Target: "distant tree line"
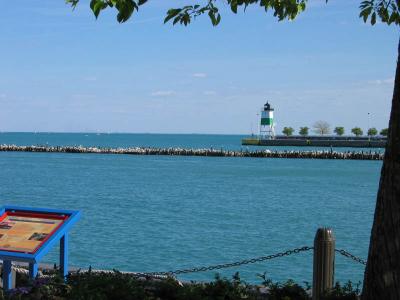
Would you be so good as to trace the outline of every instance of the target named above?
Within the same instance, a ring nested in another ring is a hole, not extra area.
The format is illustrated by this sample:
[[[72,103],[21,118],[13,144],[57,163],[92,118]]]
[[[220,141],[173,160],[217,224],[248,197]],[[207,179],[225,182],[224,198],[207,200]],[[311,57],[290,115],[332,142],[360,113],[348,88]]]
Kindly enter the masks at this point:
[[[318,121],[313,124],[312,130],[315,134],[320,135],[326,135],[331,133],[331,127],[329,123],[325,121]],[[282,133],[286,136],[291,136],[295,134],[295,129],[291,127],[283,127]],[[350,130],[352,134],[358,137],[363,136],[364,132],[360,127],[355,127]],[[304,137],[309,135],[310,128],[306,126],[304,127],[300,127],[298,133],[299,135]],[[338,136],[343,136],[345,133],[345,128],[342,126],[338,126],[333,129],[333,132]],[[367,136],[372,137],[378,135],[378,130],[374,127],[367,129]],[[379,131],[379,135],[387,137],[388,133],[388,128],[385,128]]]

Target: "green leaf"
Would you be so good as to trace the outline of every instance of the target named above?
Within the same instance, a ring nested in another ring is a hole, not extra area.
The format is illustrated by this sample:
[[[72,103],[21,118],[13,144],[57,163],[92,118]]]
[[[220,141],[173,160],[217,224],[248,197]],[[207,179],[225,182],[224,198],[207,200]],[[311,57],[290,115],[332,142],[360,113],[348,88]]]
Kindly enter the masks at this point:
[[[135,9],[138,9],[137,3],[132,0],[119,0],[116,5],[116,7],[118,11],[117,17],[117,21],[121,23],[125,22],[130,18],[133,13]]]
[[[105,9],[108,5],[107,3],[103,2],[103,0],[91,0],[90,5],[90,7],[94,14],[96,18],[97,19],[101,11],[101,10]]]
[[[178,22],[179,22],[181,17],[179,16],[178,16],[174,19],[173,24],[174,25]]]
[[[306,4],[307,3],[303,2],[299,4],[299,11],[304,11],[306,8]]]
[[[170,9],[169,11],[168,9],[167,16],[164,20],[164,24],[168,22],[171,19],[178,15],[181,11],[181,9]]]
[[[216,26],[218,24],[217,21],[217,20],[213,11],[209,11],[208,15],[209,15],[211,21],[213,26]]]
[[[97,2],[97,0],[91,0],[90,5],[91,10],[93,11],[94,7],[94,6]]]
[[[388,24],[392,24],[391,23],[395,22],[398,17],[397,13],[396,12],[392,12],[392,13],[389,19]]]
[[[366,22],[368,18],[368,17],[371,13],[372,11],[372,7],[368,7],[366,8],[361,11],[359,16],[362,17],[364,22]]]
[[[66,0],[66,3],[71,5],[72,9],[74,10],[76,7],[79,1],[80,0]]]
[[[371,16],[371,24],[374,25],[375,25],[376,21],[376,12],[373,12]]]
[[[97,2],[94,6],[93,11],[96,18],[98,18],[99,15],[101,10],[105,8],[105,4],[101,1],[97,1]]]
[[[232,0],[231,4],[231,8],[232,12],[234,12],[236,15],[237,11],[238,4],[237,0]]]
[[[114,7],[117,3],[118,0],[108,0],[107,3],[109,7]]]

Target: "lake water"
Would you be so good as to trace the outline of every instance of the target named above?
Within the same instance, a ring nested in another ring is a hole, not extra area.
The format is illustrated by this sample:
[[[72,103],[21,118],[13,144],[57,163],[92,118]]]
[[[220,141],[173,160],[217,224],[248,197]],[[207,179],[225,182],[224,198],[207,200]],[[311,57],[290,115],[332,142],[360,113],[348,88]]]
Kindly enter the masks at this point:
[[[316,229],[321,226],[332,226],[335,232],[338,247],[366,259],[381,166],[380,161],[366,161],[193,157],[42,153],[4,153],[0,154],[0,204],[75,209],[82,211],[82,218],[71,231],[70,248],[70,263],[75,266],[145,272],[152,271],[163,271],[229,262],[265,255],[301,246],[312,246]],[[38,144],[116,147],[138,146],[240,149],[241,136],[229,135],[72,134],[0,133],[0,144],[34,145]],[[266,271],[270,278],[281,281],[290,278],[300,282],[312,280],[312,251],[264,262],[220,271],[223,276],[230,276],[237,271],[249,282],[258,282],[256,274]],[[363,266],[341,256],[336,257],[336,279],[343,281],[361,281],[363,277]],[[215,272],[179,276],[184,280],[208,280],[213,278]],[[57,262],[57,255],[55,251],[44,258],[48,262]]]

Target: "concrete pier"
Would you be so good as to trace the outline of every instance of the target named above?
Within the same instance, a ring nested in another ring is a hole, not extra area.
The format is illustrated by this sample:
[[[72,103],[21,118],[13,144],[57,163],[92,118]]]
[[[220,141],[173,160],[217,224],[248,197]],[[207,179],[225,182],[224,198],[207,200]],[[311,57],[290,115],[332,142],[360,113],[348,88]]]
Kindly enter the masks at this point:
[[[147,155],[185,156],[199,156],[222,157],[244,157],[267,158],[318,159],[336,159],[359,160],[382,160],[384,154],[379,152],[371,151],[351,151],[343,152],[320,150],[300,151],[296,150],[282,151],[274,151],[268,150],[252,151],[244,150],[236,151],[219,149],[219,150],[210,148],[198,149],[170,148],[141,147],[115,148],[84,147],[80,146],[28,146],[6,145],[0,145],[0,152],[31,152],[54,153],[82,153],[105,154]]]
[[[382,137],[347,137],[325,136],[309,136],[305,137],[297,136],[278,136],[273,139],[261,139],[257,137],[252,137],[246,138],[242,140],[242,145],[263,146],[304,146],[327,147],[340,147],[363,148],[384,148],[387,142],[386,138]]]

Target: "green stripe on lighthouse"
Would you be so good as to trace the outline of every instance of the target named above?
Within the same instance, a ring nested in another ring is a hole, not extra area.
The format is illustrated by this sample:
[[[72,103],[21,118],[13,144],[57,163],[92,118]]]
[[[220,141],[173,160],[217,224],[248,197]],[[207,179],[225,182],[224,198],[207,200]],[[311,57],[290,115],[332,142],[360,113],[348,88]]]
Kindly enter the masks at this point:
[[[261,118],[261,125],[265,125],[270,126],[273,124],[273,119],[271,118]]]

